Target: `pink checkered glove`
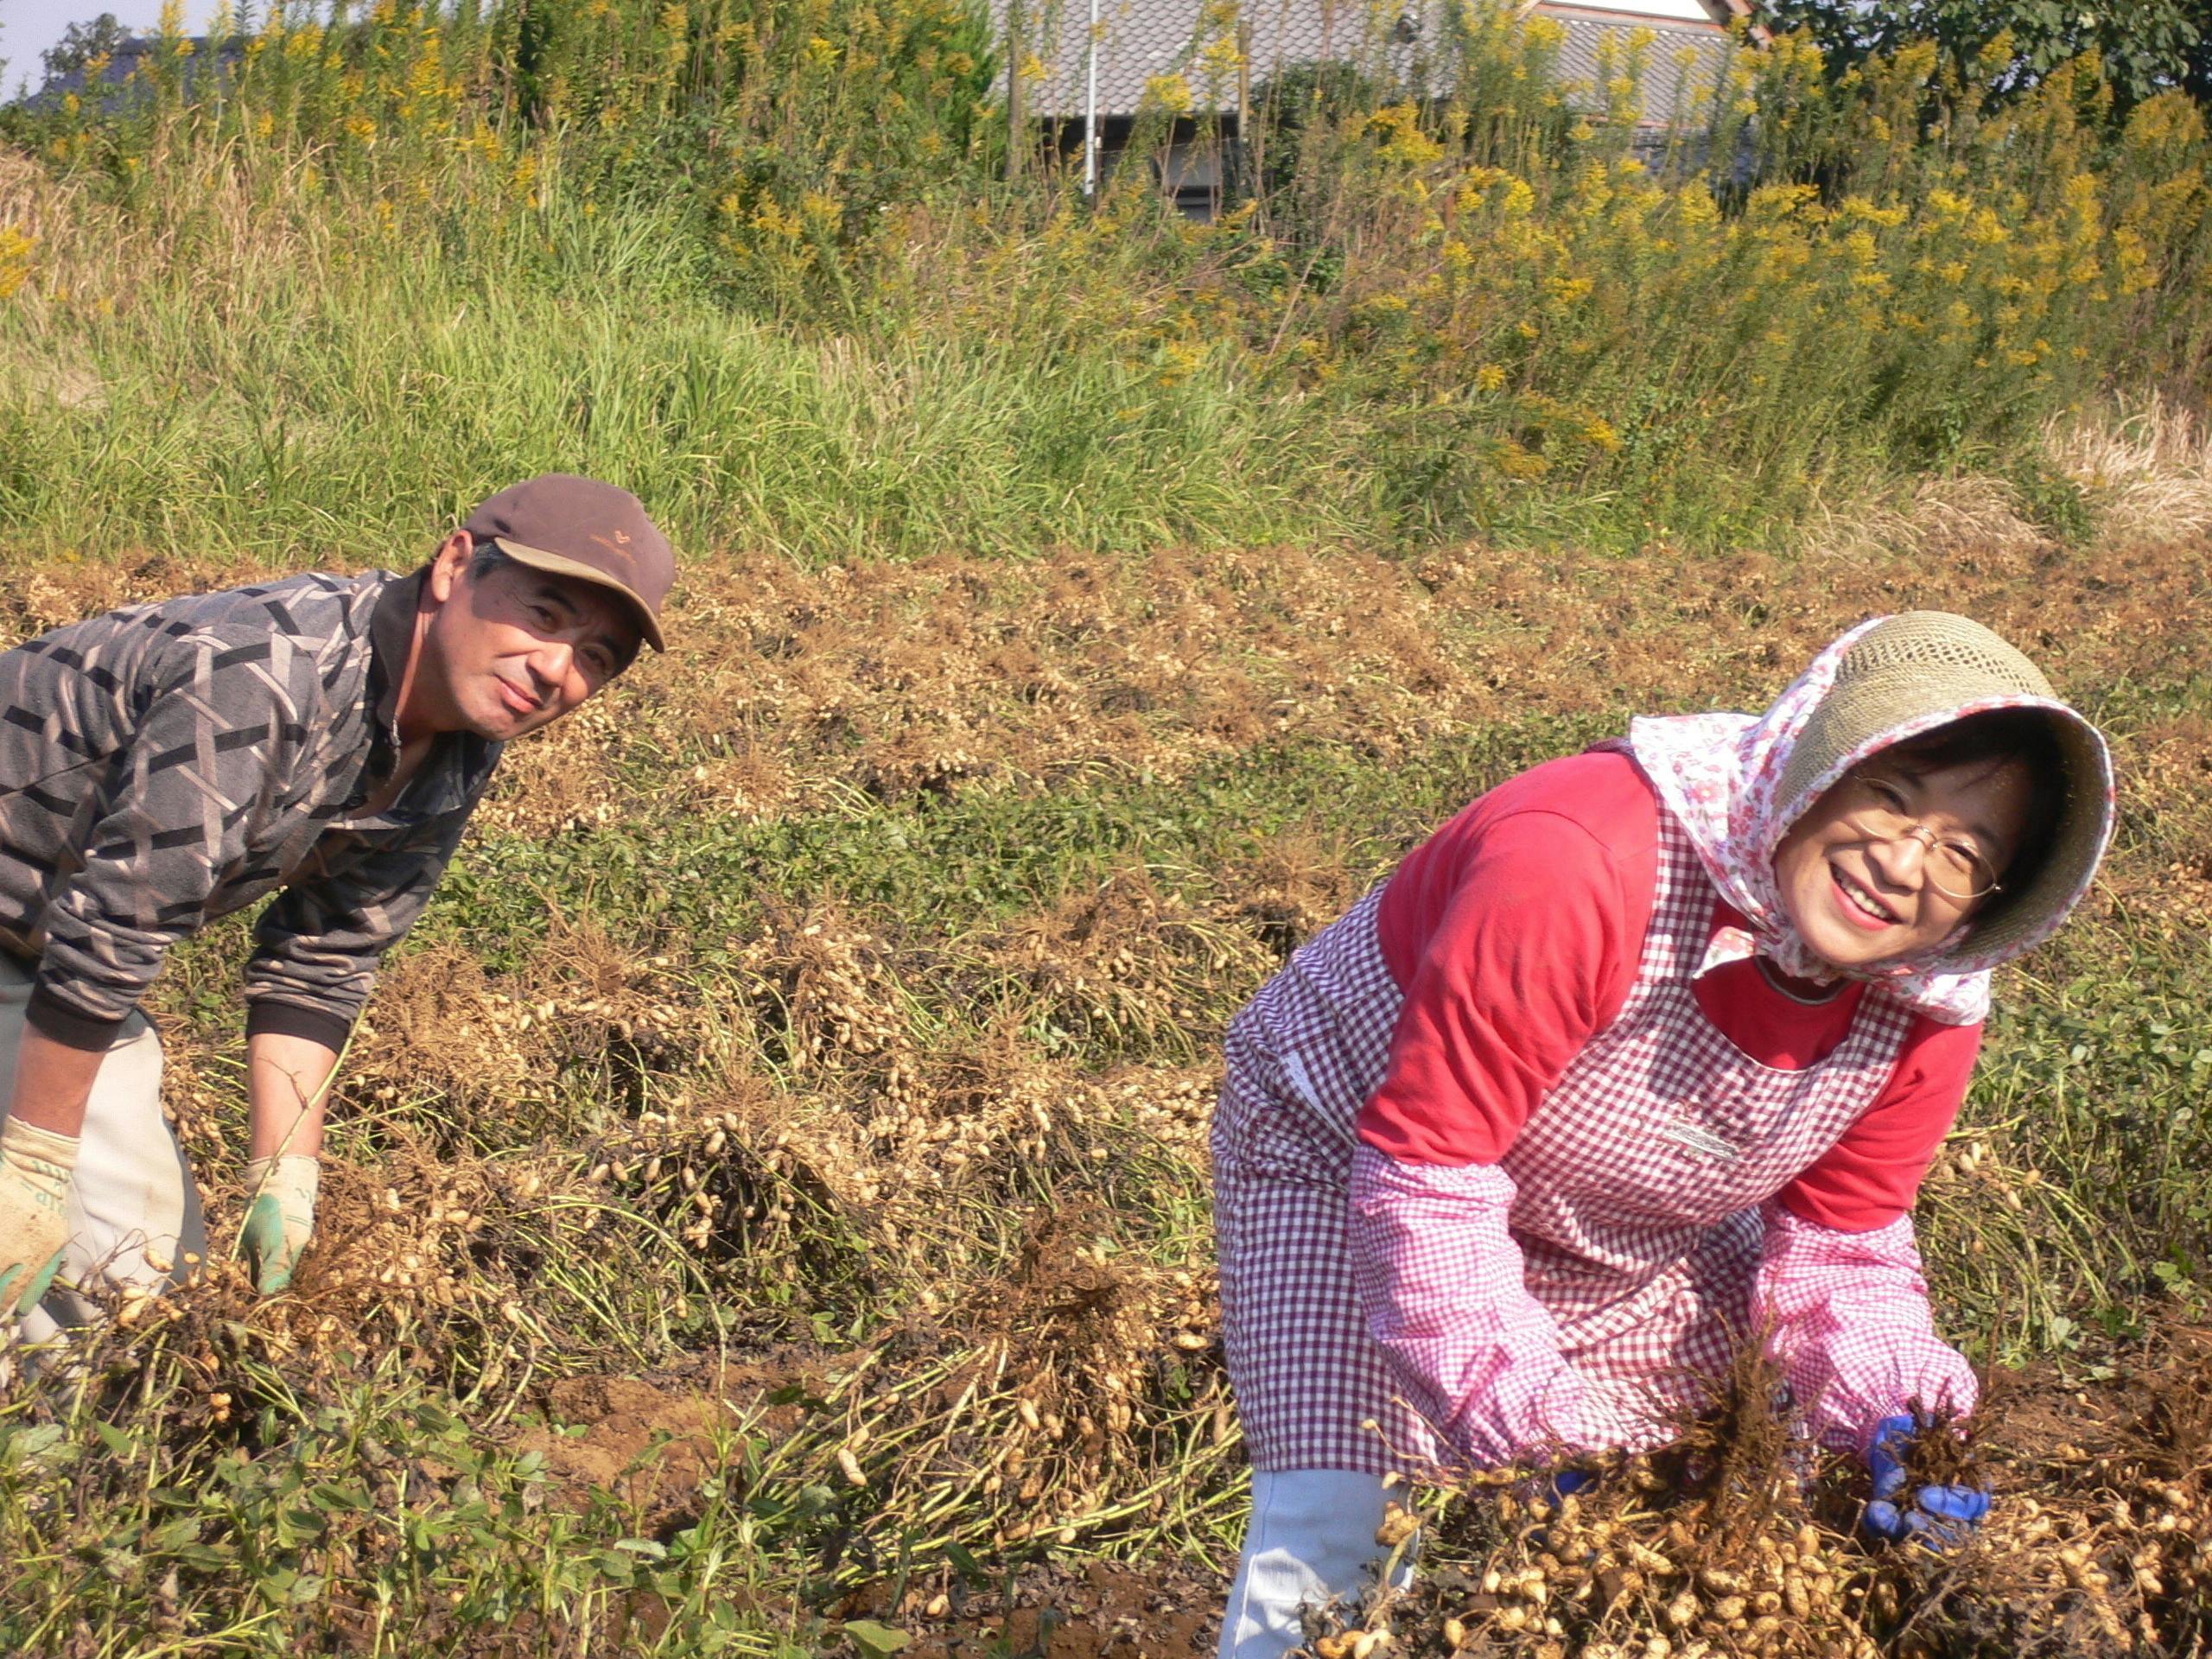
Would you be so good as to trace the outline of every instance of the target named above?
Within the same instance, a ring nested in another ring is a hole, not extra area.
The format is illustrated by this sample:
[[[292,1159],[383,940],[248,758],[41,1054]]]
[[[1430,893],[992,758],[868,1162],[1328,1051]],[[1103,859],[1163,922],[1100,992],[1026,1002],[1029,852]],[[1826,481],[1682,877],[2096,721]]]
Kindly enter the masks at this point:
[[[1648,1446],[1657,1437],[1627,1392],[1592,1382],[1562,1357],[1558,1324],[1525,1287],[1523,1255],[1506,1227],[1516,1189],[1511,1178],[1496,1166],[1441,1166],[1406,1164],[1363,1144],[1356,1150],[1351,1184],[1351,1239],[1356,1282],[1373,1338],[1383,1350],[1409,1403],[1437,1426],[1452,1448],[1478,1467],[1494,1467],[1565,1452]]]
[[[1754,1293],[1754,1309],[1770,1325],[1770,1351],[1783,1365],[1794,1402],[1819,1440],[1836,1449],[1866,1454],[1885,1420],[1916,1404],[1929,1411],[1965,1415],[1978,1402],[1978,1381],[1966,1359],[1936,1336],[1910,1215],[1869,1232],[1848,1233],[1811,1222],[1775,1201],[1764,1211],[1765,1236]]]

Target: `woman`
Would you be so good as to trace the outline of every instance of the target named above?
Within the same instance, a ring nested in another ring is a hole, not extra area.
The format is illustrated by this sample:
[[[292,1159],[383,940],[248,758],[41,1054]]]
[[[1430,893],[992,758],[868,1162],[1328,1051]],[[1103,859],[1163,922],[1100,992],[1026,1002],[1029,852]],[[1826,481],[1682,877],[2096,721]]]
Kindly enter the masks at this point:
[[[1743,1332],[1765,1329],[1798,1408],[1824,1440],[1878,1459],[1900,1413],[1973,1407],[1973,1372],[1934,1332],[1910,1217],[1912,1198],[1964,1096],[1994,967],[2049,938],[2089,885],[2113,824],[2111,769],[2100,736],[2012,646],[1963,617],[1916,612],[1861,624],[1832,645],[1766,713],[1637,719],[1627,741],[1534,768],[1479,798],[1408,856],[1389,880],[1302,949],[1232,1022],[1212,1145],[1229,1363],[1255,1470],[1253,1519],[1221,1643],[1225,1657],[1273,1659],[1299,1643],[1299,1605],[1354,1591],[1372,1566],[1386,1471],[1431,1460],[1480,1466],[1662,1441],[1685,1374],[1723,1372]],[[1981,1495],[1930,1488],[1928,1509],[1971,1520]],[[1929,1518],[1876,1505],[1869,1521],[1897,1531]]]

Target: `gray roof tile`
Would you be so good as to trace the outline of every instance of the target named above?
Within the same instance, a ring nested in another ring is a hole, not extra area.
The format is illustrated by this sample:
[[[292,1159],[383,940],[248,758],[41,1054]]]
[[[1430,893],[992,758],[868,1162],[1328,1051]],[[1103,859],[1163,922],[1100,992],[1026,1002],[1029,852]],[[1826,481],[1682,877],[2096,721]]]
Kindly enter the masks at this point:
[[[1601,111],[1605,108],[1606,57],[1611,56],[1611,74],[1624,73],[1634,54],[1633,36],[1646,29],[1651,37],[1642,52],[1638,89],[1642,124],[1668,124],[1691,113],[1696,94],[1711,92],[1716,86],[1736,46],[1721,29],[1667,20],[1603,17],[1560,7],[1541,6],[1537,10],[1564,26],[1567,33],[1557,59],[1558,73],[1568,87],[1568,103],[1578,110]]]
[[[1243,0],[1226,27],[1246,35],[1249,86],[1256,87],[1287,66],[1337,60],[1360,61],[1403,75],[1434,47],[1441,31],[1438,0]],[[1716,26],[1546,4],[1535,8],[1565,27],[1558,67],[1575,108],[1604,108],[1600,56],[1610,41],[1618,71],[1628,60],[1630,35],[1647,29],[1653,37],[1643,58],[1642,121],[1663,124],[1694,88],[1711,86],[1733,48],[1730,38]],[[1103,118],[1133,115],[1151,78],[1180,73],[1198,105],[1233,112],[1238,103],[1237,75],[1226,73],[1210,88],[1198,34],[1208,14],[1208,0],[1099,0],[1099,111]],[[1079,118],[1084,107],[1089,0],[1025,0],[1026,33],[1048,73],[1029,96],[1030,113],[1045,118]],[[1002,29],[1009,0],[992,0]],[[1217,21],[1208,28],[1208,39],[1218,37],[1224,26]],[[1686,50],[1694,60],[1687,69],[1677,60]]]

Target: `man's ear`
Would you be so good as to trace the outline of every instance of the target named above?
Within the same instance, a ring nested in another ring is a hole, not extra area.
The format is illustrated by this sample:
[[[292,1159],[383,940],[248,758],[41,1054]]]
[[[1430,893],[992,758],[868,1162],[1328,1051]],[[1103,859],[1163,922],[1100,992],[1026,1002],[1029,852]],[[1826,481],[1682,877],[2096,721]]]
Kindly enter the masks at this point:
[[[463,582],[474,549],[473,538],[467,531],[456,531],[440,544],[429,565],[426,582],[429,598],[442,606]]]

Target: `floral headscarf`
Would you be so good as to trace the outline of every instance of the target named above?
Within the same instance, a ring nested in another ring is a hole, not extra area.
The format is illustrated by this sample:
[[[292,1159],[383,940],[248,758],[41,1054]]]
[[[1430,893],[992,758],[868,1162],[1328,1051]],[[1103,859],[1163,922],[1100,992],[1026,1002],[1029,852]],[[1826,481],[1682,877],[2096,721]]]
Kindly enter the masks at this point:
[[[1794,800],[1777,799],[1790,754],[1809,717],[1829,693],[1849,645],[1885,618],[1861,622],[1827,646],[1761,716],[1732,712],[1635,719],[1625,745],[1688,836],[1719,894],[1750,925],[1726,928],[1716,937],[1700,971],[1753,954],[1766,957],[1785,975],[1821,982],[1845,976],[1867,980],[1920,1013],[1948,1024],[1978,1024],[1989,1011],[1991,969],[2050,937],[2088,887],[2087,875],[2043,925],[2000,952],[1974,953],[1970,920],[1928,954],[1845,970],[1819,957],[1797,936],[1788,918],[1774,873],[1774,855],[1789,828],[1829,785],[1870,754],[1974,714],[2002,708],[2041,708],[2080,719],[2062,703],[2031,696],[1995,696],[1939,710],[1921,710],[1837,760]]]

